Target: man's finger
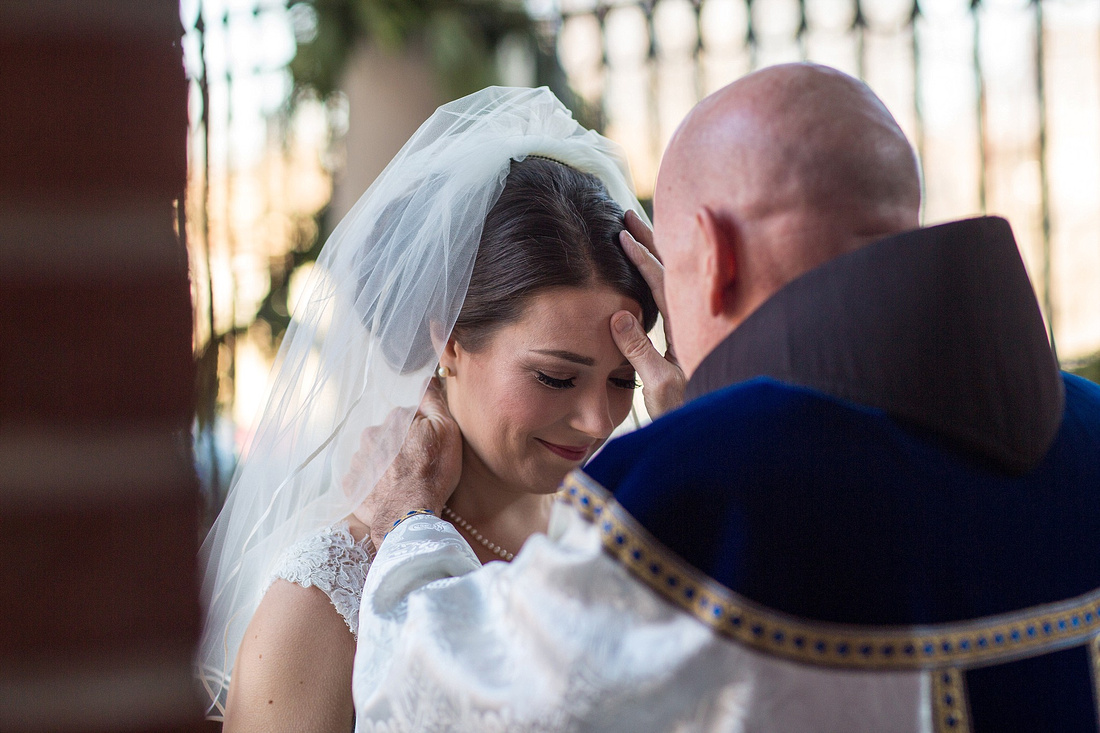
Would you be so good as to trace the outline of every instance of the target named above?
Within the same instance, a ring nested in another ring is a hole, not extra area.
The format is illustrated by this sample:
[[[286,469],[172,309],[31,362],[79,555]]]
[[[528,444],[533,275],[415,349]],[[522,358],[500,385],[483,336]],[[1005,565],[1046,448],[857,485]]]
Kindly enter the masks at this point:
[[[621,311],[613,316],[611,324],[613,339],[620,350],[637,372],[643,384],[653,383],[661,379],[662,374],[673,367],[667,363],[651,342],[635,317],[627,311]]]
[[[649,228],[638,214],[632,210],[628,210],[625,215],[624,222],[627,230],[634,238],[639,243],[659,262],[661,261],[655,248],[652,230]]]
[[[624,310],[612,316],[611,327],[613,338],[621,351],[638,373],[643,385],[643,399],[650,416],[655,418],[682,405],[685,380],[681,369],[674,363],[661,356],[652,344],[634,316]]]
[[[665,314],[664,279],[664,268],[658,260],[626,230],[621,230],[620,235],[620,244],[628,258],[639,270],[651,291],[659,311]]]
[[[443,393],[437,378],[433,377],[430,381],[420,404],[419,411],[424,417],[433,420],[452,420],[451,416],[447,407]]]

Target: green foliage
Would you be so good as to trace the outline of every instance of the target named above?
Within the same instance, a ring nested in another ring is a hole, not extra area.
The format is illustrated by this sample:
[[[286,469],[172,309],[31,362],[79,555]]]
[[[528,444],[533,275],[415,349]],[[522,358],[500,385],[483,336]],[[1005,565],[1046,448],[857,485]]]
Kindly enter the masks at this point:
[[[498,82],[495,61],[496,51],[505,38],[519,38],[527,43],[534,57],[536,83],[549,86],[584,126],[599,130],[602,121],[599,110],[585,105],[568,87],[551,38],[543,37],[519,0],[299,0],[290,5],[291,14],[304,11],[315,18],[315,32],[309,41],[301,40],[290,67],[297,93],[309,89],[323,99],[336,91],[352,50],[362,41],[396,53],[415,43],[427,52],[439,83],[438,90],[444,100],[457,98]],[[287,301],[290,275],[304,263],[314,261],[335,222],[327,221],[327,208],[317,215],[315,227],[300,227],[295,245],[283,261],[273,262],[270,270],[271,286],[255,318],[266,324],[274,348],[289,324]]]
[[[272,262],[269,271],[270,286],[254,318],[266,324],[272,350],[276,347],[289,325],[290,319],[289,287],[291,274],[303,264],[316,261],[328,233],[320,237],[316,226],[306,226],[301,222],[296,231],[295,244],[280,262]],[[317,221],[324,221],[327,217],[327,206],[317,214]]]
[[[1067,367],[1067,371],[1100,384],[1100,352],[1097,353],[1078,362]]]
[[[316,16],[316,35],[308,42],[299,43],[297,53],[290,66],[297,88],[313,88],[322,98],[334,92],[349,55],[358,42],[365,41],[396,52],[414,42],[424,42],[439,78],[441,91],[449,98],[460,96],[496,82],[493,64],[495,49],[506,36],[517,34],[535,43],[535,28],[519,0],[310,0],[295,5],[309,4]]]

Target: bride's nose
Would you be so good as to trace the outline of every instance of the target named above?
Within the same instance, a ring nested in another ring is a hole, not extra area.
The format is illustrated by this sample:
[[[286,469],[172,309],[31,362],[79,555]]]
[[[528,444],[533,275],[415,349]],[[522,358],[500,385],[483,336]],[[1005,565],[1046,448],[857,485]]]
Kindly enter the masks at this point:
[[[604,440],[610,436],[615,426],[611,413],[611,407],[607,390],[595,388],[586,391],[580,395],[572,416],[571,427],[597,440]]]

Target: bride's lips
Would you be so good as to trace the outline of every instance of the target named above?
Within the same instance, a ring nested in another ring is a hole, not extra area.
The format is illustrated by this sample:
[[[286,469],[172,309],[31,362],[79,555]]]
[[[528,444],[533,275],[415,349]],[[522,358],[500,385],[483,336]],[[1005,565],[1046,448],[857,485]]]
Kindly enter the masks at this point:
[[[552,452],[559,456],[568,460],[578,462],[583,460],[587,455],[592,445],[574,446],[567,446],[555,444],[536,438],[536,440]]]

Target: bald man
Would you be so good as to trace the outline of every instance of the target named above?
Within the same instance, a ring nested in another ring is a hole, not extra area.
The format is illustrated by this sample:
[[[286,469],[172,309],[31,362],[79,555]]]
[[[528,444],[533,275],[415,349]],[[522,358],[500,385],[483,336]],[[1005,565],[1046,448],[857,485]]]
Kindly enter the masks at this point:
[[[860,82],[824,67],[790,64],[752,73],[701,102],[681,125],[662,161],[655,197],[654,238],[632,219],[623,246],[653,284],[667,315],[676,354],[658,355],[629,313],[612,317],[615,338],[642,378],[652,413],[675,407],[686,376],[686,404],[615,442],[568,479],[547,536],[534,536],[512,563],[482,567],[451,525],[421,514],[400,522],[381,545],[364,590],[354,684],[359,730],[784,731],[1097,730],[1095,676],[1100,658],[1100,388],[1059,372],[1009,226],[1001,219],[979,219],[918,229],[919,179],[912,149],[882,103]],[[386,501],[403,511],[443,504],[435,483],[395,488]]]

